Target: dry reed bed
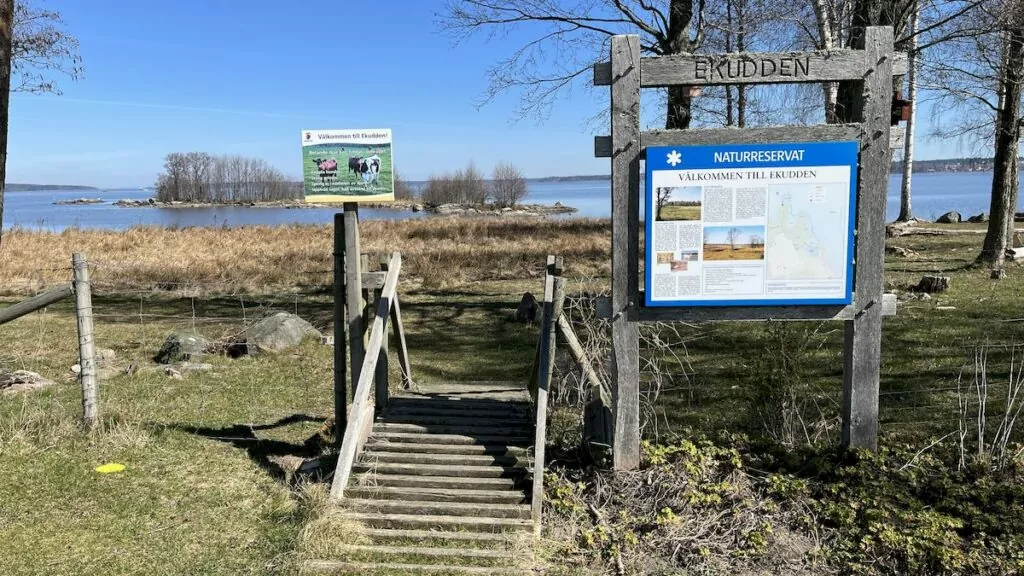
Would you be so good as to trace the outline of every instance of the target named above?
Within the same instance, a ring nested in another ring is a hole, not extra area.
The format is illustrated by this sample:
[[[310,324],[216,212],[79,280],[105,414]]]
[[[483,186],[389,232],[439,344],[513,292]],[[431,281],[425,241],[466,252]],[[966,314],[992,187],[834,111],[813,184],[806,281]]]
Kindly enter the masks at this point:
[[[330,285],[331,279],[332,228],[323,224],[224,228],[211,227],[174,229],[139,227],[121,231],[71,229],[58,233],[14,229],[5,233],[0,248],[0,294],[30,294],[69,280],[71,252],[86,252],[93,267],[93,279],[99,288],[111,291],[136,289],[191,290],[224,293],[306,289]],[[570,272],[583,275],[608,275],[610,254],[610,221],[601,219],[552,220],[540,218],[509,219],[452,217],[397,221],[364,221],[360,226],[363,252],[403,252],[403,277],[420,279],[425,286],[444,287],[466,281],[535,277],[540,274],[547,254],[563,255]]]

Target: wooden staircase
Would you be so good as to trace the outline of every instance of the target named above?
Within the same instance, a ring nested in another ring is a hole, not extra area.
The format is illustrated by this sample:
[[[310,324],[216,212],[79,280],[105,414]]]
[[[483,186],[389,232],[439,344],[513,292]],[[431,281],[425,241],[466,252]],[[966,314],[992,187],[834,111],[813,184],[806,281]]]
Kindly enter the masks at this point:
[[[517,544],[531,540],[535,522],[531,519],[532,447],[534,439],[534,414],[525,385],[499,382],[419,385],[416,392],[391,397],[386,408],[375,419],[340,502],[349,511],[348,517],[363,524],[369,544],[346,545],[347,558],[343,561],[312,561],[305,565],[310,572],[326,574],[531,574],[528,547]]]

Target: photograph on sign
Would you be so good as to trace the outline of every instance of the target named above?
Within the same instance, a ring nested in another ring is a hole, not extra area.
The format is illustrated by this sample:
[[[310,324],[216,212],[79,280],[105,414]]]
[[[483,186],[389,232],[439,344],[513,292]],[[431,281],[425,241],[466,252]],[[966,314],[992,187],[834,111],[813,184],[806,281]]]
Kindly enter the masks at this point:
[[[389,202],[394,200],[392,138],[391,129],[352,129],[348,130],[302,130],[302,157],[305,200],[312,203],[370,202]]]
[[[648,147],[646,151],[645,276],[645,307],[725,306],[844,305],[852,302],[855,212],[859,143],[845,140],[841,142],[705,146]]]

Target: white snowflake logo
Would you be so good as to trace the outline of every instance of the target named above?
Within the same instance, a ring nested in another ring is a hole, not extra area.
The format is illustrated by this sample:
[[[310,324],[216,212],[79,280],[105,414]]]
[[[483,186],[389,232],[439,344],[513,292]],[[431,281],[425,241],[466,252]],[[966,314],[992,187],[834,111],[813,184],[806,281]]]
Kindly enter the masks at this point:
[[[682,156],[678,151],[674,150],[667,155],[667,163],[674,167],[682,162]]]

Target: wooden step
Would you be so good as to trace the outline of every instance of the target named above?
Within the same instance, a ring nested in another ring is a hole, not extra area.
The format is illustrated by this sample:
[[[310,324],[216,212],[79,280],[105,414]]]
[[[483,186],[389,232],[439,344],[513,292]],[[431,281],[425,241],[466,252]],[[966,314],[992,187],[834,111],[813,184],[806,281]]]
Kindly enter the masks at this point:
[[[464,398],[459,396],[442,395],[438,396],[392,396],[389,401],[389,407],[400,408],[409,408],[442,406],[447,408],[484,409],[492,408],[506,410],[524,411],[530,413],[534,412],[532,403],[528,400],[498,400],[471,398]]]
[[[499,490],[515,491],[517,486],[517,478],[473,478],[442,476],[433,476],[398,474],[376,474],[372,473],[354,477],[352,486],[366,487],[373,486],[438,489]]]
[[[453,566],[414,564],[386,563],[367,563],[315,560],[311,560],[304,563],[304,573],[313,574],[350,574],[354,575],[391,574],[413,575],[418,574],[445,574],[490,575],[531,576],[535,573],[531,570],[505,567]]]
[[[527,472],[527,468],[519,467],[495,466],[466,466],[450,465],[379,463],[366,462],[360,461],[353,466],[353,471],[358,473],[371,472],[379,476],[390,474],[431,476],[443,476],[463,478],[514,478],[523,476]]]
[[[521,531],[532,531],[532,520],[512,518],[487,518],[459,516],[436,516],[412,514],[390,514],[374,512],[349,512],[347,516],[372,528],[392,528],[422,530],[444,530],[486,532],[495,533]]]
[[[532,428],[534,422],[524,417],[495,417],[470,415],[452,416],[431,413],[426,414],[389,415],[376,418],[378,422],[427,425],[435,426],[439,425],[457,427],[503,428],[515,430],[526,430]]]
[[[458,548],[446,547],[440,548],[421,546],[393,546],[371,545],[344,545],[341,551],[348,552],[392,556],[415,556],[448,559],[448,558],[501,560],[510,561],[515,557],[511,552],[491,549],[469,548]]]
[[[424,454],[482,455],[526,455],[528,450],[522,447],[497,444],[456,444],[434,443],[393,442],[372,437],[365,447],[368,451],[377,452],[394,452]]]
[[[512,542],[509,535],[501,533],[477,532],[462,532],[376,528],[363,528],[360,533],[375,542],[400,540],[401,541],[414,541],[419,540],[428,542],[435,541],[442,541],[478,544],[482,546],[489,546],[493,549],[500,549],[510,547]]]
[[[342,501],[348,509],[364,512],[378,512],[388,514],[419,515],[432,516],[455,516],[459,517],[468,516],[480,518],[514,518],[527,519],[531,517],[531,509],[529,505],[515,504],[489,504],[450,502],[395,500],[346,498]]]
[[[370,442],[383,441],[394,443],[433,444],[452,446],[471,446],[475,445],[494,446],[525,447],[532,443],[533,439],[530,435],[508,435],[496,436],[449,434],[436,434],[421,432],[392,432],[383,430],[370,435]]]
[[[373,426],[373,436],[380,432],[396,432],[426,434],[453,435],[458,435],[488,437],[501,437],[532,438],[532,424],[528,426],[499,427],[488,424],[480,424],[471,426],[444,424],[419,424],[409,423],[375,422]]]
[[[485,504],[524,504],[527,500],[525,494],[520,491],[512,490],[487,490],[440,488],[409,487],[369,486],[350,486],[345,491],[345,498],[378,499],[441,502],[476,503]]]
[[[367,464],[376,463],[390,463],[444,465],[475,466],[499,466],[512,467],[529,465],[529,460],[525,458],[519,458],[513,455],[478,455],[431,453],[417,453],[369,450],[361,456],[360,461]]]
[[[464,417],[517,419],[530,420],[533,416],[530,411],[500,405],[489,407],[460,407],[458,401],[435,402],[431,405],[415,406],[403,406],[389,405],[383,412],[383,419],[389,419],[419,415],[431,415],[451,417]]]

